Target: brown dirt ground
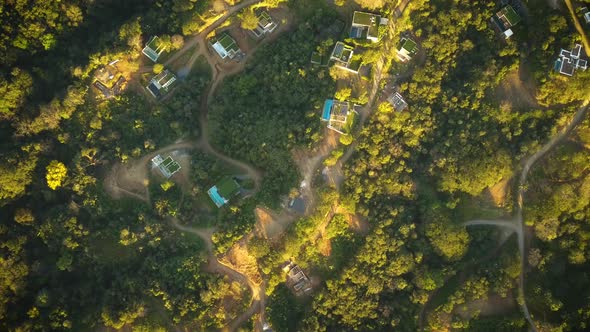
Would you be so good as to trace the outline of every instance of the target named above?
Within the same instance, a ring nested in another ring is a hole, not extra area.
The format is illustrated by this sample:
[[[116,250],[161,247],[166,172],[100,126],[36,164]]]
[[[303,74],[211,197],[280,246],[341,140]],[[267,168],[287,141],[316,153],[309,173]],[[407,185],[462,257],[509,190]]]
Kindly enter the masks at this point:
[[[278,215],[272,211],[261,207],[257,207],[255,211],[256,219],[255,230],[258,235],[263,238],[273,241],[278,239],[284,232],[289,224],[296,219],[296,217],[284,211]]]
[[[500,207],[504,206],[505,202],[506,195],[509,188],[510,178],[507,178],[502,180],[493,186],[488,188],[488,191],[492,199],[496,206]]]
[[[348,217],[349,226],[351,230],[359,234],[364,235],[368,234],[369,230],[370,230],[370,226],[367,220],[366,219],[355,214],[349,214]]]
[[[506,315],[517,308],[517,304],[513,296],[510,294],[503,298],[496,294],[492,294],[486,299],[482,299],[469,302],[463,305],[457,306],[454,311],[464,319],[470,319],[478,310],[481,316]]]
[[[226,253],[220,258],[220,261],[228,265],[235,270],[247,276],[251,280],[257,284],[262,284],[262,278],[258,269],[258,265],[256,259],[248,253],[246,242],[246,239],[243,239],[238,242]]]
[[[322,238],[318,245],[319,252],[323,255],[327,257],[329,257],[331,254],[332,247],[331,246],[331,242],[329,238]]]
[[[518,71],[514,71],[508,74],[497,89],[497,98],[502,101],[511,108],[525,108],[536,107],[537,103],[535,97],[535,93],[536,89],[526,67],[520,67]],[[525,77],[525,81],[521,79]]]

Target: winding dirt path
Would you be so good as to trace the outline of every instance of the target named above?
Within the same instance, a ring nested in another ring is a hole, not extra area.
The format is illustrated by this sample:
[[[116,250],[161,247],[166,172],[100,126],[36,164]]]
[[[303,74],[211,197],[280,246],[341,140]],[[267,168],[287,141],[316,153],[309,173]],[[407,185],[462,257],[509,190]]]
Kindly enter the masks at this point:
[[[228,276],[229,278],[237,281],[243,285],[247,286],[252,291],[252,302],[249,308],[243,313],[234,319],[224,330],[235,331],[253,315],[257,312],[261,310],[265,291],[264,285],[261,285],[254,282],[246,275],[234,269],[229,265],[219,260],[214,253],[214,245],[211,240],[211,238],[216,228],[195,228],[181,225],[176,218],[170,218],[171,224],[178,230],[196,235],[204,241],[208,254],[207,264],[205,267],[205,272]]]
[[[474,220],[464,223],[465,226],[480,225],[486,225],[506,228],[517,233],[521,264],[519,280],[519,296],[522,300],[521,307],[524,315],[527,320],[532,331],[536,332],[537,330],[528,308],[525,295],[525,270],[526,266],[525,231],[525,225],[523,216],[524,202],[524,197],[526,190],[526,182],[529,171],[536,162],[565,139],[586,117],[589,108],[590,96],[583,103],[576,113],[566,126],[555,135],[543,146],[534,154],[527,158],[521,171],[518,185],[517,206],[515,216],[512,221],[500,220]]]

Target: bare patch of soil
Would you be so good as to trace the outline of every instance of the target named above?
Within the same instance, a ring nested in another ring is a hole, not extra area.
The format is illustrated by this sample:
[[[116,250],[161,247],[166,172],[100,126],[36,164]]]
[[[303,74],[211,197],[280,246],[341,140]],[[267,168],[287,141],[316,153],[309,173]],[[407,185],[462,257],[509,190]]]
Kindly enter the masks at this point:
[[[245,238],[235,244],[231,249],[220,258],[220,261],[233,269],[243,274],[252,281],[257,284],[262,284],[262,278],[258,269],[258,265],[256,259],[250,255],[247,248]]]
[[[325,238],[325,237],[319,242],[319,246],[318,248],[320,253],[324,256],[329,257],[331,254],[332,247],[331,246],[331,242],[329,238]]]
[[[498,208],[499,207],[503,207],[505,203],[506,194],[507,194],[509,188],[510,178],[507,178],[502,180],[493,186],[487,189],[490,195],[492,200]]]
[[[469,319],[477,312],[483,316],[504,315],[513,311],[517,308],[517,304],[514,298],[510,294],[504,298],[496,294],[492,294],[485,299],[481,299],[469,302],[463,305],[457,306],[454,311],[457,315],[461,316],[463,320]]]
[[[525,66],[521,66],[518,71],[513,71],[506,76],[500,85],[497,91],[497,96],[508,109],[517,108],[529,108],[538,106],[535,96],[536,87],[534,85],[527,67]]]
[[[368,234],[369,230],[370,230],[370,226],[367,220],[355,214],[349,214],[348,217],[348,223],[351,230],[359,234],[364,235]]]
[[[257,221],[255,226],[255,230],[258,235],[259,236],[272,241],[278,239],[284,232],[289,224],[294,221],[296,217],[284,211],[278,215],[272,211],[261,207],[257,207],[255,211],[256,219]]]

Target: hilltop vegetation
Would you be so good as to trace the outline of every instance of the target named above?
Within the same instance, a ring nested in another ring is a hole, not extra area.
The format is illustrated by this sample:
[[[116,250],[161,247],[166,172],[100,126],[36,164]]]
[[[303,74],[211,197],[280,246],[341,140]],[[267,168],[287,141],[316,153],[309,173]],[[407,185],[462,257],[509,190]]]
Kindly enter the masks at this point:
[[[587,117],[573,134],[535,164],[525,185],[526,261],[522,264],[516,240],[493,227],[464,227],[466,220],[508,218],[515,212],[518,177],[523,163],[565,125],[588,96],[590,71],[579,71],[571,78],[551,71],[560,48],[570,49],[580,39],[567,12],[552,8],[543,0],[524,0],[523,18],[508,41],[499,36],[488,21],[499,8],[496,3],[481,1],[412,0],[403,13],[395,10],[401,1],[365,1],[267,0],[235,12],[226,25],[252,27],[257,9],[282,5],[290,26],[246,56],[246,64],[231,63],[226,67],[244,69],[227,77],[192,54],[198,47],[193,37],[227,9],[222,1],[187,0],[67,1],[10,1],[0,4],[0,182],[0,331],[129,329],[134,331],[215,330],[230,326],[253,302],[246,285],[219,274],[212,263],[237,243],[255,257],[266,293],[266,318],[275,331],[386,331],[495,330],[526,331],[528,323],[520,311],[519,280],[522,266],[527,280],[524,295],[539,330],[580,331],[590,324],[588,269],[590,226],[590,123]],[[281,203],[300,194],[302,176],[293,157],[295,149],[311,153],[324,138],[319,113],[325,99],[335,97],[362,102],[357,128],[334,143],[319,164],[306,188],[310,204],[304,216],[287,213],[286,231],[270,241],[253,232],[257,207],[285,213]],[[359,42],[373,70],[359,85],[369,91],[358,93],[346,85],[361,78],[309,63],[312,52],[349,37],[348,29],[329,31],[347,21],[359,4],[396,22],[384,28],[379,43]],[[155,100],[145,91],[146,79],[166,67],[163,60],[157,66],[140,55],[144,42],[157,33],[172,50],[186,49],[182,57],[197,64],[164,99]],[[166,180],[147,167],[158,149],[177,144],[185,147],[184,173]],[[115,98],[104,99],[93,86],[96,70],[118,59],[127,89]],[[207,189],[229,174],[239,180],[243,192],[220,210],[209,201]],[[313,281],[312,295],[295,296],[281,268],[289,259],[297,263]],[[409,63],[399,63],[392,47],[404,36],[414,38],[420,50]],[[410,105],[406,111],[396,111],[386,100],[394,86]],[[171,226],[178,220],[207,233],[207,242]],[[206,148],[199,113],[208,110],[209,138],[216,154]],[[260,180],[243,175],[231,157],[260,173]],[[135,186],[124,187],[116,173],[127,166]],[[218,77],[225,77],[208,100],[202,98]],[[373,83],[378,92],[374,100],[368,100]],[[491,199],[492,187],[503,193]],[[246,329],[256,326],[252,319]]]

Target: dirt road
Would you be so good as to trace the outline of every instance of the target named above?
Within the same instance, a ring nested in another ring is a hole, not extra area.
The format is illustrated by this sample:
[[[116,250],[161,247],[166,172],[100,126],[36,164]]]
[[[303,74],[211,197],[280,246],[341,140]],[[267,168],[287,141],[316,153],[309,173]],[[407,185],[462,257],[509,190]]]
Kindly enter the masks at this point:
[[[465,226],[478,225],[487,225],[506,228],[511,230],[517,233],[521,264],[519,280],[519,295],[522,299],[521,308],[525,317],[529,324],[532,331],[537,331],[533,320],[530,314],[526,301],[524,289],[525,289],[525,271],[527,259],[525,247],[525,225],[523,216],[524,202],[524,195],[526,191],[526,182],[529,171],[537,161],[565,139],[585,118],[587,114],[589,106],[590,98],[587,98],[567,125],[555,135],[543,146],[534,154],[527,158],[523,165],[519,180],[517,200],[517,208],[514,219],[510,221],[502,220],[475,220],[464,223]]]
[[[230,266],[220,261],[214,254],[214,247],[211,238],[215,230],[214,228],[209,228],[205,229],[188,227],[180,224],[176,218],[169,218],[171,224],[177,229],[183,232],[191,233],[201,238],[205,243],[208,254],[208,261],[204,271],[221,275],[225,275],[251,289],[252,295],[252,302],[249,308],[243,313],[231,322],[229,326],[226,330],[235,331],[253,315],[261,309],[261,300],[265,294],[264,287],[255,283],[245,275],[234,269]]]

